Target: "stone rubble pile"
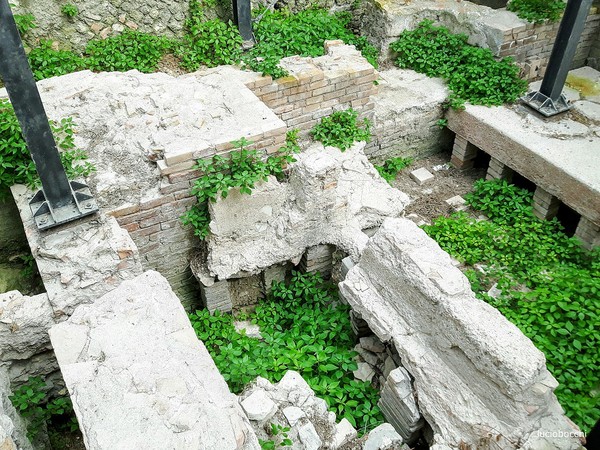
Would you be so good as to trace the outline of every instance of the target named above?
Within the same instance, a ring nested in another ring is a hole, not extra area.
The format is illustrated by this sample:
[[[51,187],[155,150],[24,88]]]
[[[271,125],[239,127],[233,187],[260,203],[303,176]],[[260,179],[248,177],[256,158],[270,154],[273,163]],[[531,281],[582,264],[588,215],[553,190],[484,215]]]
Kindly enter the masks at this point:
[[[248,417],[259,439],[274,441],[277,445],[283,438],[283,433],[272,435],[272,424],[291,429],[285,433],[292,442],[291,450],[317,450],[321,449],[338,450],[409,450],[402,443],[402,439],[389,423],[384,423],[373,430],[365,437],[359,438],[357,431],[345,417],[337,423],[335,413],[329,411],[325,400],[318,398],[300,374],[294,371],[288,371],[278,383],[274,384],[259,376],[240,396],[240,404]]]

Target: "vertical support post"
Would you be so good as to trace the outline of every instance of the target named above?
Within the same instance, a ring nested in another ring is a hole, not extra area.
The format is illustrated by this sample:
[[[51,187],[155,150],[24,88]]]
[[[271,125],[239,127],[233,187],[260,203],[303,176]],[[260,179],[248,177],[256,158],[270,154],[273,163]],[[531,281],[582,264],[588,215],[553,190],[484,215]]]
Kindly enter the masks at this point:
[[[562,93],[563,88],[573,61],[579,41],[585,25],[593,0],[569,0],[562,19],[540,90],[530,93],[523,98],[524,103],[541,113],[547,117],[569,110],[570,106]]]
[[[245,45],[253,45],[255,41],[252,29],[251,6],[250,0],[232,0],[233,4],[233,11],[234,19]]]
[[[38,192],[34,198],[37,208],[33,213],[39,228],[44,229],[98,211],[91,195],[81,192],[73,192],[73,190],[86,190],[86,186],[79,183],[71,184],[68,180],[59,155],[41,99],[20,38],[14,19],[7,0],[0,0],[0,74],[6,87],[9,97],[22,130],[23,135],[34,162],[42,184],[42,191]],[[86,201],[85,212],[80,211],[79,200]]]

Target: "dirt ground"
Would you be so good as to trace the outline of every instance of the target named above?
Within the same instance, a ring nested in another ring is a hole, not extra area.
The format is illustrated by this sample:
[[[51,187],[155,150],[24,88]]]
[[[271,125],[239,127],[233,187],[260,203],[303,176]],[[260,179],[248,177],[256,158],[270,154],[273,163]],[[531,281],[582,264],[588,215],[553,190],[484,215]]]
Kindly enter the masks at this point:
[[[485,177],[486,170],[482,168],[477,168],[460,171],[449,164],[451,153],[445,152],[415,161],[408,167],[400,172],[393,183],[394,187],[407,194],[412,202],[405,210],[405,215],[416,214],[424,221],[430,224],[432,219],[441,216],[449,216],[454,210],[444,201],[456,195],[464,196],[464,194],[472,190],[473,183],[478,179]],[[410,172],[423,167],[434,175],[434,179],[421,186],[410,177]]]

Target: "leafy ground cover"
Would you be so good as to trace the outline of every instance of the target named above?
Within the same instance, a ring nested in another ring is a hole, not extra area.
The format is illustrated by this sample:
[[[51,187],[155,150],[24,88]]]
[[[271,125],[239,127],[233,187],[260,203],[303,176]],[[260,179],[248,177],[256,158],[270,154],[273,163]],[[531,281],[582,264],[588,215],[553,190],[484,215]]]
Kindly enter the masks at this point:
[[[561,0],[511,0],[507,5],[508,10],[516,13],[521,18],[533,23],[541,23],[547,20],[552,22],[556,21],[560,18],[565,7],[565,3]]]
[[[156,71],[160,60],[168,53],[172,53],[178,58],[183,69],[193,72],[203,66],[214,67],[219,65],[244,63],[250,69],[278,78],[287,74],[278,64],[281,58],[294,55],[307,56],[321,56],[324,52],[324,40],[340,39],[349,44],[355,45],[372,64],[376,65],[378,52],[365,38],[355,35],[349,28],[351,17],[349,13],[331,14],[323,9],[309,9],[293,14],[284,10],[258,10],[254,12],[261,17],[253,26],[257,42],[249,52],[242,53],[242,40],[235,26],[230,22],[225,22],[219,19],[207,19],[205,12],[206,1],[190,0],[190,16],[185,23],[186,34],[181,40],[175,40],[131,30],[101,40],[96,39],[89,42],[82,56],[69,50],[54,48],[50,42],[43,41],[29,52],[30,63],[37,80],[85,69],[97,71],[125,71],[135,69],[145,73]],[[35,18],[30,15],[16,15],[22,35],[35,27]]]
[[[326,146],[333,146],[339,148],[342,152],[351,147],[354,142],[362,141],[369,142],[371,137],[370,127],[372,122],[365,118],[361,121],[358,120],[358,112],[352,109],[348,109],[341,111],[337,111],[330,115],[322,118],[319,123],[315,125],[311,131],[311,134],[314,139],[321,142]]]
[[[34,164],[23,137],[21,129],[11,104],[7,99],[0,99],[0,196],[6,196],[10,187],[15,184],[23,184],[33,187],[40,183]],[[73,125],[72,118],[64,118],[59,123],[49,122],[58,147],[63,165],[70,179],[87,176],[96,169],[87,159],[87,154],[74,146]]]
[[[190,314],[190,319],[198,337],[202,340],[232,390],[237,393],[259,375],[277,383],[288,370],[295,370],[301,374],[318,396],[326,400],[330,408],[340,418],[344,417],[364,433],[384,421],[377,404],[378,392],[369,383],[355,380],[352,371],[358,369],[354,358],[356,352],[349,350],[355,344],[349,317],[349,307],[339,302],[335,285],[326,282],[317,274],[303,274],[295,272],[288,283],[274,283],[270,294],[248,318],[259,325],[264,340],[250,338],[237,332],[233,325],[233,316],[215,312],[214,316],[205,310]]]
[[[384,161],[383,165],[376,165],[374,166],[382,178],[384,179],[391,185],[396,178],[399,172],[412,164],[413,159],[411,158],[394,157],[396,158],[390,158]]]
[[[50,437],[53,444],[58,443],[61,433],[67,431],[73,432],[79,429],[78,423],[74,413],[71,401],[69,397],[65,396],[50,398],[48,394],[49,386],[39,377],[30,377],[27,382],[15,390],[10,397],[11,402],[20,415],[28,421],[27,435],[30,440],[36,439],[41,431],[47,428],[51,430]],[[62,446],[58,445],[52,448],[59,448]]]
[[[467,43],[468,36],[461,34],[453,34],[447,28],[433,25],[433,21],[425,20],[414,30],[404,31],[390,47],[396,52],[396,64],[402,68],[409,68],[432,77],[440,77],[446,81],[451,92],[449,106],[460,109],[466,101],[474,104],[491,106],[514,102],[524,93],[527,85],[526,81],[519,78],[519,69],[509,57],[497,61],[490,50],[472,46]]]
[[[531,203],[533,194],[502,181],[480,181],[475,183],[473,193],[465,197],[469,205],[487,216],[490,220],[476,220],[464,213],[439,218],[423,229],[445,250],[471,268],[466,273],[478,297],[494,306],[523,331],[546,356],[548,368],[559,382],[556,394],[568,416],[584,430],[589,431],[600,415],[600,381],[597,375],[600,364],[600,335],[597,328],[600,321],[600,250],[588,252],[581,248],[576,240],[565,235],[557,220],[543,221],[534,217]],[[497,299],[486,294],[495,282],[502,293]],[[473,264],[483,264],[484,270],[473,269]]]

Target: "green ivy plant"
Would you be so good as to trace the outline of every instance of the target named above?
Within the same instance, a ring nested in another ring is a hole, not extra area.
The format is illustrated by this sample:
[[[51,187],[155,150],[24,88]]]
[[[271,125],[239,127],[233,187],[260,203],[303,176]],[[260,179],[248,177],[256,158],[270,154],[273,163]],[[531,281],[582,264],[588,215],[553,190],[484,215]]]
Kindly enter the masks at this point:
[[[30,377],[27,382],[14,391],[14,393],[9,397],[13,405],[19,414],[28,421],[27,435],[29,439],[35,439],[43,428],[50,426],[64,430],[75,431],[79,429],[78,423],[75,417],[71,401],[69,397],[61,397],[49,398],[47,393],[49,388],[41,377]]]
[[[10,102],[6,99],[0,99],[0,196],[6,196],[11,186],[15,184],[24,184],[33,188],[39,184],[39,178],[22,134],[20,126]],[[50,124],[55,140],[60,151],[61,160],[69,178],[85,177],[91,174],[95,169],[94,165],[87,161],[87,153],[75,147],[73,129],[74,124],[71,118],[64,118],[58,123],[50,121]]]
[[[206,20],[202,5],[198,0],[190,0],[190,15],[185,24],[187,32],[182,41],[175,49],[175,54],[181,59],[181,65],[184,69],[192,71],[197,70],[202,66],[213,67],[220,65],[235,64],[239,62],[242,54],[242,40],[236,27],[230,22],[226,23],[218,19]]]
[[[337,147],[342,151],[348,150],[354,142],[361,141],[369,142],[371,137],[370,129],[371,125],[370,121],[365,118],[361,121],[358,120],[358,113],[352,109],[335,112],[329,116],[322,118],[320,122],[313,127],[311,134],[315,140],[322,142],[326,146],[333,146]]]
[[[384,161],[383,165],[376,165],[374,166],[382,178],[384,179],[391,185],[396,178],[399,172],[412,164],[413,159],[411,158],[394,157],[396,158],[390,158]]]
[[[119,35],[102,40],[92,40],[88,42],[85,52],[87,56],[86,67],[95,71],[126,71],[136,69],[144,73],[150,73],[156,71],[158,63],[165,53],[173,46],[169,39],[131,30],[126,30]]]
[[[511,0],[507,5],[507,10],[517,13],[517,16],[532,23],[542,23],[546,21],[554,22],[560,19],[565,7],[565,2],[561,0]]]
[[[13,14],[14,19],[19,33],[23,36],[29,31],[37,27],[35,21],[35,17],[31,14]],[[17,5],[12,4],[8,4],[13,8]]]
[[[61,8],[61,12],[67,17],[72,18],[76,16],[79,12],[78,7],[75,5],[71,3],[65,3]]]
[[[282,448],[294,445],[293,444],[293,440],[289,439],[288,434],[290,430],[290,427],[285,427],[279,424],[275,423],[270,423],[269,433],[274,439],[265,440],[259,439],[259,442],[262,450],[273,450],[277,448]]]
[[[238,188],[242,194],[251,194],[256,183],[260,181],[266,181],[269,175],[273,175],[280,179],[284,178],[286,166],[295,161],[293,154],[297,149],[297,131],[293,131],[288,134],[288,142],[274,154],[264,158],[258,150],[248,149],[252,142],[244,138],[232,143],[238,149],[233,151],[226,157],[216,155],[209,159],[198,160],[194,168],[199,170],[203,173],[194,183],[191,192],[197,198],[198,203],[182,216],[182,223],[193,227],[195,235],[202,239],[208,237],[210,218],[208,208],[208,202],[216,202],[219,197],[226,198],[231,188]]]
[[[86,64],[85,60],[80,56],[70,51],[64,50],[57,50],[52,47],[52,42],[48,40],[42,40],[39,45],[31,50],[28,55],[28,59],[35,78],[37,81],[48,78],[63,75],[81,70],[85,68]]]
[[[232,316],[216,312],[213,316],[207,310],[197,311],[189,316],[199,339],[203,341],[220,371],[234,392],[239,392],[259,375],[277,383],[289,369],[298,371],[318,396],[326,400],[331,410],[340,417],[344,417],[364,432],[380,424],[384,420],[377,404],[378,393],[369,383],[355,380],[352,371],[358,367],[355,361],[356,352],[349,350],[355,343],[349,317],[349,306],[338,302],[336,285],[324,282],[320,275],[293,272],[289,282],[273,283],[271,293],[248,318],[260,326],[263,340],[250,338],[235,331]]]
[[[447,28],[433,25],[432,21],[426,20],[421,22],[416,29],[402,32],[398,40],[391,44],[391,48],[396,54],[396,64],[402,68],[409,68],[432,77],[440,77],[446,81],[451,92],[449,106],[458,109],[463,108],[466,101],[478,105],[500,105],[516,101],[525,91],[527,83],[519,77],[519,69],[510,58],[496,59],[490,50],[472,46],[467,43],[468,36],[461,34],[453,34]]]
[[[597,325],[600,321],[600,249],[587,253],[575,239],[566,236],[557,220],[545,221],[537,219],[533,214],[531,193],[502,181],[480,181],[475,183],[473,192],[465,197],[470,207],[485,214],[490,220],[476,220],[464,213],[439,218],[423,229],[439,243],[442,248],[468,266],[466,273],[477,296],[493,305],[524,332],[546,356],[548,368],[559,382],[556,394],[568,416],[584,430],[590,430],[600,413],[600,387],[597,372],[600,362],[600,335],[597,331]],[[492,298],[486,293],[495,282],[502,293],[499,298]],[[485,270],[475,270],[471,267],[477,263],[485,265]]]

